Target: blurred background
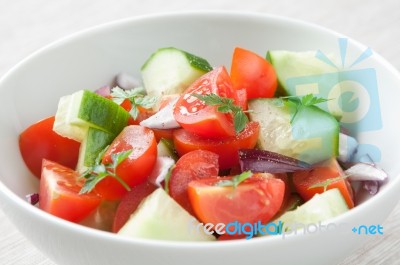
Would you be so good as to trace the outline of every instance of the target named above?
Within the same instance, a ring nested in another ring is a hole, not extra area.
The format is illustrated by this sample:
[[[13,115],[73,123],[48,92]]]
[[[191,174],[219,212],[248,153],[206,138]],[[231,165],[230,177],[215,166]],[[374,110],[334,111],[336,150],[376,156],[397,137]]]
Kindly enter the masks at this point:
[[[307,0],[300,1],[292,0],[273,1],[269,0],[209,0],[195,1],[173,0],[164,1],[160,0],[148,0],[144,1],[130,0],[112,0],[83,1],[63,0],[58,1],[44,0],[0,0],[0,77],[20,61],[33,52],[50,43],[68,35],[87,28],[119,19],[148,14],[192,10],[218,10],[262,13],[289,17],[317,24],[326,27],[355,39],[368,46],[388,60],[394,67],[400,70],[400,5],[400,1],[390,0],[341,0],[329,1]],[[400,264],[400,203],[384,224],[384,236],[371,237],[369,242],[361,249],[343,261],[340,265],[359,264]],[[36,250],[34,246],[24,239],[7,219],[4,213],[0,209],[0,264],[10,264],[55,265]]]

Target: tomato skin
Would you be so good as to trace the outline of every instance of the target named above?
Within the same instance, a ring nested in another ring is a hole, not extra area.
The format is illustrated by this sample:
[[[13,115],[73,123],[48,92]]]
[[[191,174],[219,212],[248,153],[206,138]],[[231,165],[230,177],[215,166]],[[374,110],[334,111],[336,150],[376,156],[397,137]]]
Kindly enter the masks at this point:
[[[43,158],[53,161],[70,168],[75,168],[78,160],[80,143],[70,139],[61,136],[53,131],[53,126],[55,117],[51,116],[32,125],[23,131],[19,137],[19,146],[22,157],[29,170],[39,179],[41,175],[42,163]]]
[[[137,125],[131,125],[124,128],[122,132],[116,137],[104,155],[102,162],[104,164],[108,164],[112,162],[111,155],[117,153],[124,151],[133,150],[129,157],[122,162],[116,169],[116,174],[131,187],[133,187],[144,182],[151,172],[155,164],[157,155],[157,143],[153,131],[147,128]],[[128,192],[115,178],[110,177],[106,177],[96,185],[95,190],[106,199],[111,200],[119,199]]]
[[[273,66],[265,59],[253,52],[238,47],[235,48],[232,60],[231,73],[231,79],[235,89],[245,88],[247,91],[247,95],[248,99],[259,98],[270,98],[274,96],[278,85],[277,77]]]
[[[194,211],[201,222],[215,225],[219,223],[227,224],[232,222],[247,223],[258,223],[256,222],[267,223],[277,213],[281,206],[283,201],[285,190],[285,185],[282,180],[262,174],[256,174],[238,185],[235,191],[233,187],[224,187],[216,186],[216,183],[222,180],[231,180],[233,177],[213,178],[203,179],[190,182],[188,188],[189,198]]]
[[[93,192],[85,194],[79,194],[80,191],[84,183],[82,179],[78,179],[79,175],[78,172],[54,162],[47,160],[43,160],[43,166],[39,191],[39,208],[53,215],[72,222],[80,222],[96,208],[100,204],[101,199],[97,194]]]
[[[174,133],[175,129],[154,129],[154,128],[152,129],[153,131],[157,142],[159,142],[162,138],[170,140],[173,140],[173,131]]]
[[[218,111],[216,106],[211,106],[207,105],[201,100],[190,95],[193,94],[202,94],[202,95],[214,93],[220,96],[235,99],[237,96],[225,67],[218,67],[202,76],[191,85],[179,98],[174,108],[174,117],[181,126],[188,131],[204,137],[215,138],[234,136],[235,132],[232,116],[230,113],[222,113]]]
[[[114,220],[112,228],[112,232],[117,233],[124,225],[128,220],[132,213],[135,211],[142,201],[145,198],[158,188],[154,185],[147,182],[144,182],[132,188],[121,200],[116,211]]]
[[[218,155],[209,151],[201,150],[197,150],[188,153],[182,156],[177,162],[175,166],[172,170],[168,185],[170,196],[176,201],[185,209],[191,214],[193,215],[193,210],[189,201],[187,189],[188,189],[188,185],[191,181],[200,179],[205,178],[217,177],[219,169],[218,166]]]
[[[345,175],[336,160],[333,158],[323,162],[315,166],[310,170],[294,172],[293,175],[293,183],[296,190],[302,198],[303,200],[307,201],[311,199],[315,194],[324,192],[324,187],[320,187],[310,188],[311,186],[325,181],[329,179],[335,178]],[[338,188],[343,196],[347,204],[350,209],[354,207],[353,191],[347,179],[341,179],[331,183],[327,186],[327,190],[335,188]]]
[[[236,136],[217,139],[210,139],[193,134],[183,129],[176,129],[173,134],[174,145],[177,152],[180,156],[192,151],[200,149],[203,150],[207,150],[218,154],[219,158],[219,165],[220,169],[227,169],[239,164],[239,159],[238,150],[241,149],[254,148],[257,142],[259,131],[259,123],[255,122],[249,122],[243,131]]]

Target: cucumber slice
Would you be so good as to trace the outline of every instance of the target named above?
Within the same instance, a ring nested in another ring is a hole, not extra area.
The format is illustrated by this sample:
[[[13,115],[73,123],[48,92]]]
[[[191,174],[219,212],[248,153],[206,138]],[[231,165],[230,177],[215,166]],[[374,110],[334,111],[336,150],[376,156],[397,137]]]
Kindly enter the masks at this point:
[[[85,171],[89,167],[95,164],[95,160],[100,152],[113,141],[116,135],[91,127],[89,127],[86,135],[81,143],[80,148],[78,161],[76,170],[81,173]]]
[[[305,106],[299,109],[293,122],[291,122],[293,111],[288,104],[282,104],[282,100],[261,98],[249,101],[250,116],[250,120],[259,122],[260,126],[260,131],[257,146],[261,149],[278,153],[312,164],[337,156],[338,152],[339,130],[339,124],[333,116],[315,106]]]
[[[144,85],[148,95],[151,96],[161,97],[163,95],[180,94],[198,78],[212,69],[209,63],[204,59],[176,48],[170,47],[166,48],[162,48],[153,53],[141,68],[141,72]]]
[[[201,224],[169,196],[162,188],[158,188],[145,199],[141,203],[138,208],[131,216],[127,222],[120,230],[118,234],[130,237],[139,238],[181,241],[211,241],[215,240],[215,237],[209,234],[205,233],[203,229],[197,229]]]
[[[65,96],[60,99],[53,128],[54,131],[63,136],[82,142],[86,135],[89,127],[92,127],[109,133],[115,136],[126,126],[129,118],[130,114],[117,104],[88,90],[81,90],[71,95]]]
[[[285,231],[290,230],[291,224],[301,224],[299,225],[315,224],[319,222],[322,222],[335,217],[349,210],[347,204],[339,190],[336,187],[335,189],[331,189],[320,194],[316,194],[312,199],[300,206],[296,209],[292,211],[288,211],[275,221],[276,222],[282,221]]]
[[[327,55],[327,60],[321,60],[316,56],[318,52],[314,51],[300,52],[282,51],[276,50],[278,51],[268,51],[267,58],[273,66],[276,72],[279,84],[278,88],[277,95],[302,96],[309,94],[313,94],[319,97],[332,99],[330,101],[320,105],[322,109],[329,112],[339,120],[342,116],[343,112],[342,111],[340,99],[338,93],[332,94],[333,87],[340,83],[338,69],[332,65],[339,65],[336,58],[332,55]],[[337,100],[337,104],[333,104],[335,100]],[[333,107],[337,105],[340,107]]]
[[[175,151],[174,145],[172,140],[164,139],[166,138],[161,138],[157,146],[157,155],[160,156],[164,156],[169,157],[176,161],[178,160],[178,157]]]

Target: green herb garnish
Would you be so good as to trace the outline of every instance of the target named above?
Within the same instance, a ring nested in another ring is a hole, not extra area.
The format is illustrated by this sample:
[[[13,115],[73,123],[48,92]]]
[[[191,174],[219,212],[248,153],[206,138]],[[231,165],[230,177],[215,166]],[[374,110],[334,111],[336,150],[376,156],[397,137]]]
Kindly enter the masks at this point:
[[[324,181],[317,183],[307,188],[310,189],[322,187],[324,188],[324,192],[328,191],[327,190],[327,187],[331,184],[338,181],[345,179],[351,175],[342,175],[337,177],[328,179]]]
[[[80,194],[88,193],[92,191],[97,184],[106,177],[109,176],[114,178],[121,183],[122,186],[130,192],[130,187],[116,174],[116,170],[117,166],[121,163],[131,154],[133,150],[130,150],[117,153],[111,155],[112,162],[108,164],[102,164],[101,162],[105,153],[108,148],[108,146],[102,150],[97,157],[94,165],[89,168],[83,173],[81,174],[79,178],[85,178],[85,183],[81,190],[80,189]]]
[[[131,90],[125,90],[118,87],[114,87],[111,92],[112,100],[116,103],[120,105],[125,99],[129,100],[132,106],[132,108],[129,113],[134,118],[132,119],[137,119],[137,118],[139,114],[139,110],[138,108],[139,106],[143,108],[148,109],[152,108],[156,103],[157,102],[157,98],[156,97],[152,97],[145,95],[145,91],[143,87],[138,87]]]
[[[231,180],[221,180],[216,183],[215,182],[215,186],[222,187],[232,187],[235,189],[236,189],[238,185],[253,175],[251,171],[245,171],[238,175],[234,176],[233,176]]]
[[[198,94],[193,94],[191,95],[203,101],[207,105],[212,106],[216,106],[218,111],[222,113],[232,113],[235,130],[236,133],[240,133],[245,127],[249,120],[247,116],[240,106],[235,105],[233,99],[225,97],[222,97],[213,93],[209,94],[204,94],[206,95]]]
[[[330,100],[332,99],[327,99],[319,97],[317,97],[312,94],[308,94],[302,97],[298,96],[292,96],[282,97],[274,100],[275,105],[279,106],[283,106],[285,105],[283,101],[283,99],[287,99],[288,101],[289,102],[294,104],[296,109],[295,110],[293,115],[292,116],[290,123],[293,123],[300,109],[304,107],[307,107],[319,104]]]

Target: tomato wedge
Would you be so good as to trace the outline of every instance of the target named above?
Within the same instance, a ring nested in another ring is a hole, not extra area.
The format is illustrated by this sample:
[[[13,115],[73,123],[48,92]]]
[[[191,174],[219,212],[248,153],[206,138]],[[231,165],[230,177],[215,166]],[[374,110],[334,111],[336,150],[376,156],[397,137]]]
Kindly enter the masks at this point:
[[[101,198],[95,193],[79,194],[84,182],[82,179],[78,179],[79,174],[75,171],[59,164],[48,160],[43,160],[42,174],[40,181],[39,196],[40,200],[39,204],[39,208],[53,215],[72,222],[80,222],[94,210],[101,203]]]
[[[193,210],[190,204],[187,191],[188,185],[191,181],[200,179],[205,178],[217,177],[219,169],[218,166],[218,155],[209,151],[201,150],[197,150],[188,153],[182,156],[178,161],[172,171],[168,184],[169,192],[172,198],[180,204],[186,210],[193,215]]]
[[[188,186],[188,193],[192,208],[201,222],[215,225],[219,223],[227,224],[236,221],[242,224],[247,223],[256,223],[259,221],[263,224],[267,223],[279,210],[283,201],[285,190],[285,183],[280,179],[275,178],[268,174],[255,174],[239,184],[235,189],[230,186],[218,186],[218,183],[223,180],[231,180],[233,177],[213,178],[203,179],[190,182]]]
[[[322,183],[333,179],[334,181],[329,184],[326,188],[327,190],[335,188],[338,188],[343,196],[349,208],[353,208],[354,206],[353,191],[350,184],[347,179],[339,178],[345,175],[335,158],[331,159],[323,162],[313,167],[312,169],[304,171],[300,171],[293,173],[293,183],[296,190],[302,198],[302,199],[306,201],[312,198],[315,194],[324,192],[324,188],[323,186],[311,188],[313,185],[324,184]]]
[[[230,113],[222,113],[218,111],[216,106],[209,106],[199,99],[191,95],[194,94],[216,94],[220,96],[235,99],[237,96],[225,67],[219,67],[202,76],[191,85],[179,98],[174,108],[174,117],[181,126],[188,131],[204,137],[215,138],[234,136],[235,132],[232,116]]]
[[[278,83],[275,71],[272,65],[265,59],[253,52],[238,47],[235,48],[232,60],[231,73],[231,79],[235,89],[245,88],[247,91],[247,95],[248,99],[259,98],[269,98],[273,97],[276,91]]]
[[[104,164],[108,164],[112,162],[111,154],[114,154],[125,151],[132,150],[132,153],[116,168],[116,174],[126,183],[131,187],[133,187],[144,182],[151,172],[155,164],[157,155],[157,143],[153,131],[147,128],[137,125],[131,125],[124,128],[122,132],[116,137],[104,155],[102,162]],[[106,177],[96,185],[95,190],[106,199],[110,200],[121,199],[128,191],[114,178],[110,177]]]
[[[147,182],[138,185],[132,188],[121,200],[116,211],[112,229],[113,232],[116,233],[121,229],[128,220],[131,215],[137,208],[144,198],[151,194],[157,187],[154,185]]]
[[[207,150],[218,154],[219,158],[219,167],[222,169],[227,169],[239,164],[238,149],[254,148],[257,142],[259,131],[259,124],[256,122],[249,122],[246,126],[244,130],[235,136],[216,139],[205,138],[189,132],[184,129],[176,129],[173,134],[174,145],[177,152],[181,156],[191,151],[200,149],[203,150]]]
[[[53,161],[70,168],[75,168],[78,160],[80,143],[70,139],[61,136],[53,131],[53,127],[55,116],[50,117],[42,120],[32,125],[20,134],[19,139],[19,146],[22,157],[29,170],[37,177],[40,178],[42,166],[42,160],[47,159]]]

